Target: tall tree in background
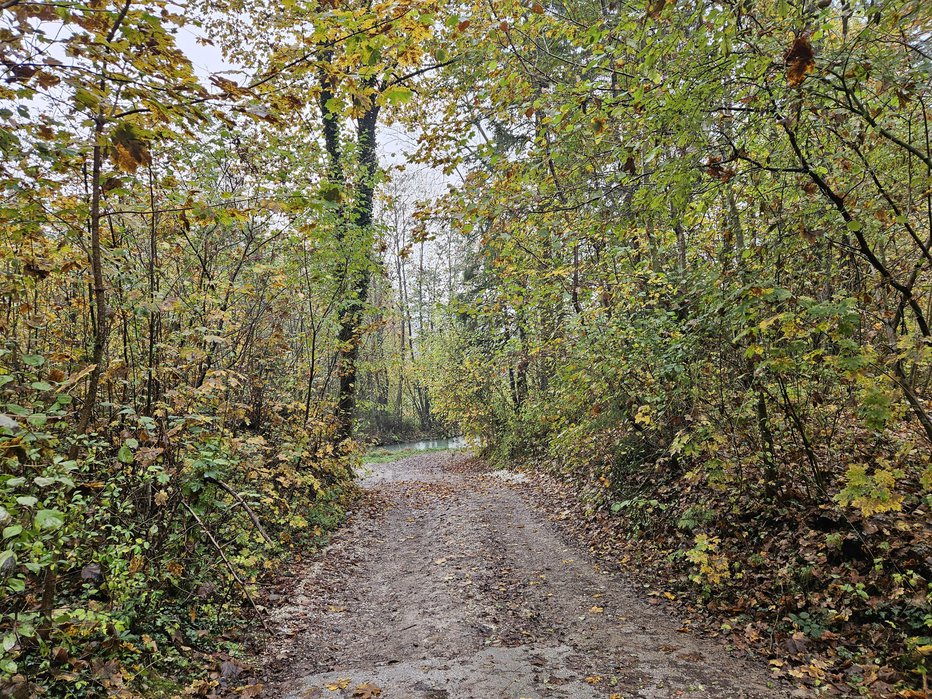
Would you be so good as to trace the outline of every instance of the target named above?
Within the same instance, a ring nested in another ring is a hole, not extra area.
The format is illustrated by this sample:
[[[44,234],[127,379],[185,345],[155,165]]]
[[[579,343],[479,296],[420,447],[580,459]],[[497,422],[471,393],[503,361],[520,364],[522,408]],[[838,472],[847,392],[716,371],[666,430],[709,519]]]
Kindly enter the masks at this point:
[[[282,120],[293,119],[295,111],[301,111],[306,124],[321,133],[326,161],[326,180],[322,185],[325,197],[333,203],[332,233],[342,252],[342,260],[334,273],[344,291],[339,307],[339,345],[336,441],[347,442],[353,433],[358,391],[357,363],[365,325],[366,303],[374,261],[373,207],[375,190],[379,177],[377,130],[382,110],[403,106],[413,95],[408,82],[449,62],[445,53],[430,50],[440,7],[434,0],[408,4],[382,3],[363,5],[324,6],[318,3],[292,3],[278,16],[261,18],[251,29],[250,40],[243,42],[243,26],[234,22],[221,35],[230,57],[255,66],[256,76],[249,84],[256,94],[269,94],[269,102],[276,105]],[[282,90],[311,97],[318,114],[312,115],[304,106],[280,99]],[[264,53],[260,49],[274,36],[274,50]],[[222,8],[236,13],[238,6],[229,5]]]

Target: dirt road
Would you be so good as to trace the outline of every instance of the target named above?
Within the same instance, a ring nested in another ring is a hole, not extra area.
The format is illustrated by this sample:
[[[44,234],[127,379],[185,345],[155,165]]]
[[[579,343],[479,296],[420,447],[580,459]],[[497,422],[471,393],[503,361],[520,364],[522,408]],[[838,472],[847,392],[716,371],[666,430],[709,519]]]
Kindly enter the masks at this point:
[[[788,696],[769,681],[766,666],[735,660],[722,646],[680,631],[679,619],[638,599],[623,578],[600,570],[583,547],[562,540],[552,524],[523,498],[505,473],[481,473],[463,467],[463,456],[446,453],[425,455],[373,467],[362,483],[383,506],[358,515],[318,560],[307,566],[296,589],[277,611],[274,621],[291,640],[275,645],[266,662],[271,682],[263,696],[302,699],[349,697],[393,699],[467,699],[673,697],[772,698]]]

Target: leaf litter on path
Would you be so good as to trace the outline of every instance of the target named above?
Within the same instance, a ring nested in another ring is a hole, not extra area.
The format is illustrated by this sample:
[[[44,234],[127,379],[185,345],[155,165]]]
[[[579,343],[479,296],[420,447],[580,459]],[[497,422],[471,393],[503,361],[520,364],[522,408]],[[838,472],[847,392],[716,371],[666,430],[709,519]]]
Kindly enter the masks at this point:
[[[435,699],[599,698],[609,696],[665,699],[678,696],[767,699],[790,696],[770,677],[766,664],[734,658],[720,643],[695,637],[684,620],[646,602],[623,577],[602,569],[581,545],[561,539],[555,527],[518,492],[519,484],[482,476],[464,465],[463,459],[430,453],[395,462],[388,474],[375,465],[363,485],[380,505],[357,512],[328,548],[306,565],[292,601],[274,610],[273,621],[283,628],[304,627],[304,631],[270,644],[265,659],[266,698],[292,699],[312,697]]]

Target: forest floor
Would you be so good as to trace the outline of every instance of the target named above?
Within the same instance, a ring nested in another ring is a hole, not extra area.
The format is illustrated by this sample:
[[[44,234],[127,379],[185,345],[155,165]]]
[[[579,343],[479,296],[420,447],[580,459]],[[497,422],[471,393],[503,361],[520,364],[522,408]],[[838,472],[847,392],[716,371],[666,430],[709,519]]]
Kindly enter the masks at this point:
[[[279,589],[266,600],[274,608],[270,626],[279,630],[262,659],[264,697],[295,699],[380,697],[386,699],[589,697],[701,697],[777,699],[791,694],[771,679],[764,663],[735,657],[719,641],[702,638],[679,621],[676,613],[638,595],[637,587],[620,572],[603,569],[580,542],[568,540],[521,490],[522,475],[490,470],[458,453],[432,453],[365,467],[363,502],[329,547],[282,578]]]

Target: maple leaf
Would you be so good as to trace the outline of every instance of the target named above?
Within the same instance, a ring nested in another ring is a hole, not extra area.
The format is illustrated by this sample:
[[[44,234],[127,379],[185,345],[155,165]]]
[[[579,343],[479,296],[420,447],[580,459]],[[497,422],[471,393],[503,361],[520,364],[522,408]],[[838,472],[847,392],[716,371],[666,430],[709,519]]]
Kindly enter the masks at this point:
[[[139,165],[148,165],[151,161],[151,156],[146,142],[140,130],[131,122],[123,121],[114,128],[110,138],[114,147],[111,153],[111,157],[119,168],[130,173],[135,172]]]

